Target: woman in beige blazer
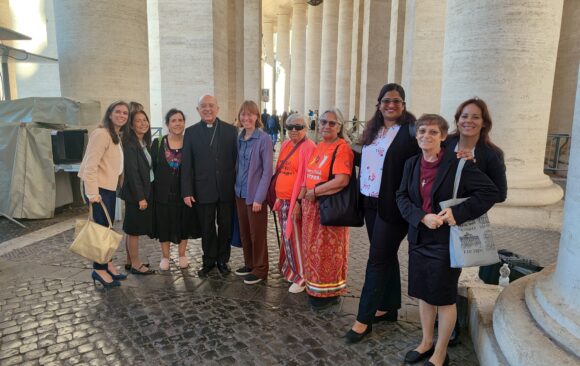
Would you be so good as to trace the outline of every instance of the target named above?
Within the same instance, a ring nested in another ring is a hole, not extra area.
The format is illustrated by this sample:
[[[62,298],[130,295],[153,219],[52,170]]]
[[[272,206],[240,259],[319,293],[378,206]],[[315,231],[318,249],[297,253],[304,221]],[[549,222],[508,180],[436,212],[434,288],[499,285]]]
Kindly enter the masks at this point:
[[[93,208],[93,218],[95,222],[104,226],[108,226],[108,221],[100,203],[103,202],[112,220],[115,216],[115,210],[116,192],[123,169],[123,154],[120,135],[128,120],[129,114],[129,105],[121,100],[110,105],[106,112],[101,125],[91,133],[86,150],[78,175],[82,180],[85,194]],[[107,263],[93,263],[94,270],[92,274],[93,282],[98,281],[105,287],[121,286],[119,280],[125,279],[126,275],[120,274],[112,262]]]

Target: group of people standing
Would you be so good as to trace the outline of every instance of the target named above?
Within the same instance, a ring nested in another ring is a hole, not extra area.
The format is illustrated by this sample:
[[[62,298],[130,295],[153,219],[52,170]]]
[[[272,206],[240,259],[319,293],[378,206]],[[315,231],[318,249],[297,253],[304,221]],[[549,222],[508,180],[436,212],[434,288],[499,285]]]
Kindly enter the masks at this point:
[[[87,198],[92,203],[95,221],[106,226],[106,219],[98,202],[103,201],[110,215],[114,215],[115,190],[122,175],[121,195],[126,207],[123,229],[127,234],[128,267],[133,274],[151,274],[153,270],[138,258],[138,236],[148,235],[159,239],[162,251],[161,270],[169,269],[169,242],[178,244],[180,268],[189,266],[185,251],[188,239],[202,237],[203,265],[197,274],[204,277],[215,268],[223,275],[228,274],[233,218],[238,220],[245,264],[233,272],[250,285],[266,280],[269,270],[267,238],[268,191],[276,191],[272,210],[277,213],[280,226],[279,272],[290,282],[289,291],[295,293],[306,291],[312,308],[322,309],[338,302],[340,296],[346,293],[350,228],[321,225],[318,198],[339,192],[349,184],[355,165],[359,166],[360,194],[370,249],[356,321],[345,336],[349,343],[359,342],[371,332],[373,323],[397,320],[402,301],[398,249],[406,235],[409,242],[409,295],[418,298],[423,335],[421,343],[406,355],[405,361],[412,363],[427,359],[426,365],[448,365],[447,344],[456,321],[457,288],[460,269],[451,268],[449,256],[449,227],[477,218],[506,197],[507,188],[502,151],[489,140],[492,121],[486,104],[479,98],[469,99],[459,106],[455,115],[456,131],[448,136],[448,123],[438,114],[426,114],[417,119],[406,107],[404,90],[399,84],[387,84],[380,90],[374,115],[366,124],[360,141],[361,151],[354,151],[343,138],[344,117],[336,107],[323,111],[317,121],[321,140],[317,145],[307,137],[310,120],[298,113],[290,114],[284,124],[289,138],[282,143],[277,163],[272,162],[275,140],[263,130],[266,122],[255,101],[243,101],[237,116],[240,129],[217,118],[219,107],[215,96],[205,95],[199,99],[197,108],[201,122],[185,129],[185,115],[177,109],[170,110],[165,118],[168,134],[152,142],[149,120],[142,109],[131,110],[128,104],[119,101],[109,106],[102,123],[91,135],[79,174],[83,181]],[[118,286],[125,277],[110,263],[94,263],[93,279],[107,287]],[[467,159],[461,174],[458,196],[471,198],[456,206],[442,210],[438,203],[452,197],[454,179],[460,159]],[[434,322],[438,315],[437,345],[433,345]]]

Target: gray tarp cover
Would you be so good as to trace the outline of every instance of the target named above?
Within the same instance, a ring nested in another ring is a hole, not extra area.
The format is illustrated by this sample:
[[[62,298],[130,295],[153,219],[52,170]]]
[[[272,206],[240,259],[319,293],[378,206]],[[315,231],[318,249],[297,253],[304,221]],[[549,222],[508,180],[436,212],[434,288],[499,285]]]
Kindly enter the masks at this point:
[[[66,126],[76,128],[80,126],[93,127],[99,122],[100,106],[98,102],[81,103],[65,98],[27,98],[17,100],[0,102],[0,212],[15,218],[24,218],[35,219],[52,217],[54,213],[56,188],[55,181],[55,169],[52,158],[51,133],[53,129],[62,129]]]

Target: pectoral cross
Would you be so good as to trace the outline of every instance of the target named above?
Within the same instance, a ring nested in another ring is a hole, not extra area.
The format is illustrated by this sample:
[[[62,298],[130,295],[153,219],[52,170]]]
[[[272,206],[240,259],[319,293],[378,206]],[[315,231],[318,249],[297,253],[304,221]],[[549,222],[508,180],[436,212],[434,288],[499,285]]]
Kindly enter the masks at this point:
[[[421,183],[422,188],[424,188],[424,186],[425,186],[427,182],[426,183],[426,179],[423,179]]]

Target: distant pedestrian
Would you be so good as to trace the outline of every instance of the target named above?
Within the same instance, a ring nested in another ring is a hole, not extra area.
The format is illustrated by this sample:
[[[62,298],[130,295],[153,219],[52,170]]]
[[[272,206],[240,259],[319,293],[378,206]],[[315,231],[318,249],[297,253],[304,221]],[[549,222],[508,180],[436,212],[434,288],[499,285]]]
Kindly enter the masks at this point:
[[[273,113],[267,120],[267,125],[268,133],[270,136],[272,140],[273,147],[273,151],[275,151],[275,146],[277,142],[278,138],[278,135],[281,129],[278,116],[277,117],[275,109]]]

